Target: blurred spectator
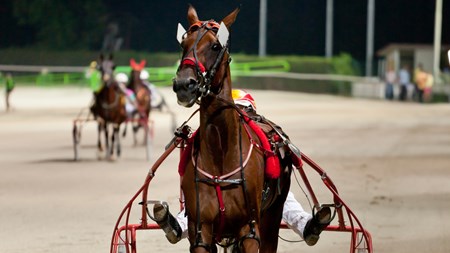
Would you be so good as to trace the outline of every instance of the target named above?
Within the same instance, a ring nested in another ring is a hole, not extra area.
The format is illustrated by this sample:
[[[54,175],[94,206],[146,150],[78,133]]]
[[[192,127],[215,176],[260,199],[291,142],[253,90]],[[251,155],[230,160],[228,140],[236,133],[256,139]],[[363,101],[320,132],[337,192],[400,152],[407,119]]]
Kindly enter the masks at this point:
[[[100,82],[101,74],[99,70],[98,69],[98,65],[96,61],[92,61],[90,64],[89,68],[86,71],[85,76],[89,81],[90,88],[95,92],[98,92],[101,87]]]
[[[393,67],[390,64],[385,74],[385,80],[386,84],[385,91],[385,98],[389,100],[392,100],[394,97],[394,85],[397,79],[397,76],[395,72]]]
[[[419,64],[415,71],[414,77],[416,87],[415,92],[415,98],[419,103],[423,103],[424,101],[424,93],[427,83],[427,81],[429,74],[423,69],[422,64]]]
[[[423,98],[424,102],[431,102],[432,98],[432,87],[434,83],[434,78],[432,74],[431,73],[427,73],[427,77],[426,80],[423,94]]]
[[[5,95],[6,107],[6,111],[9,111],[11,108],[9,98],[10,100],[10,95],[13,90],[14,90],[15,86],[15,84],[11,73],[9,73],[6,75],[5,82],[6,91]]]
[[[399,99],[400,101],[404,101],[407,99],[408,91],[408,87],[410,84],[410,74],[408,69],[408,65],[405,64],[400,70],[399,73],[399,78],[400,88]]]

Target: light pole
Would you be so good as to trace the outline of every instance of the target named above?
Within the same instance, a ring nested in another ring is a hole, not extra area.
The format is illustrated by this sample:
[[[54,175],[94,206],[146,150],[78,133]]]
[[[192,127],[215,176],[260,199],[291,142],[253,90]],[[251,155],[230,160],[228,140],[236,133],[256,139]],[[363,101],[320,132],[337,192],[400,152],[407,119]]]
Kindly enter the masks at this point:
[[[325,55],[327,58],[331,58],[333,54],[332,50],[333,40],[333,0],[327,0],[326,13],[326,34],[325,51]]]
[[[441,48],[441,44],[442,22],[442,7],[443,1],[441,0],[436,0],[435,16],[434,37],[434,56],[433,69],[434,79],[436,82],[440,82],[439,73],[440,75],[440,68],[439,64],[440,62]]]
[[[374,0],[368,0],[368,6],[367,10],[368,14],[367,19],[367,29],[366,60],[366,76],[368,77],[372,76],[372,71],[373,51],[374,30],[374,16],[375,4]]]
[[[266,52],[267,26],[267,0],[260,0],[260,12],[259,31],[259,51],[258,53],[259,57],[264,57],[266,56]]]

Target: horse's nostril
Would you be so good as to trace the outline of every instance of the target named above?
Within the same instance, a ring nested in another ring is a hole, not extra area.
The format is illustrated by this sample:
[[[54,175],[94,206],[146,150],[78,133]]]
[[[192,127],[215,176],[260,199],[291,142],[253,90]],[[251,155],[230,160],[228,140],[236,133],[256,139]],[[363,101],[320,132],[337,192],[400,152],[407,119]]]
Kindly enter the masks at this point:
[[[172,81],[173,85],[173,91],[176,92],[179,90],[178,85],[177,79],[175,77]]]
[[[194,89],[197,83],[197,81],[196,80],[191,78],[189,81],[188,89]]]
[[[194,78],[183,79],[179,79],[175,78],[173,81],[173,90],[176,92],[183,89],[186,90],[194,90],[197,84],[197,80],[193,79]]]

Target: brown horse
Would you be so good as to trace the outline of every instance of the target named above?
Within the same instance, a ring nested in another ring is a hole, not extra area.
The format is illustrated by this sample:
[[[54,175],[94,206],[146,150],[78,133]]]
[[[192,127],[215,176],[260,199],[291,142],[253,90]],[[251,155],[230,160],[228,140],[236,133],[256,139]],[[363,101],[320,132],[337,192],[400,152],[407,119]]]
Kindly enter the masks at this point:
[[[146,61],[144,60],[139,63],[139,64],[133,59],[130,60],[130,65],[132,69],[130,74],[130,78],[128,83],[127,88],[132,90],[136,96],[137,106],[136,110],[133,114],[132,118],[134,119],[137,117],[138,122],[133,122],[134,144],[137,145],[137,139],[136,134],[139,128],[143,127],[145,132],[145,136],[147,137],[148,133],[148,121],[151,109],[151,93],[149,88],[145,85],[140,77],[141,71],[145,67]],[[144,138],[144,142],[146,142],[147,138]]]
[[[173,87],[180,105],[190,107],[197,102],[200,107],[200,125],[194,141],[192,156],[187,165],[182,181],[182,188],[185,195],[185,205],[188,218],[189,236],[192,252],[217,252],[216,244],[223,246],[234,245],[234,252],[277,252],[279,225],[281,221],[283,205],[290,186],[291,164],[282,164],[279,178],[269,178],[264,171],[266,159],[272,151],[265,150],[256,132],[248,127],[249,119],[235,105],[232,98],[232,90],[229,64],[231,60],[228,50],[228,30],[236,19],[239,9],[234,10],[219,23],[212,20],[200,21],[194,8],[190,5],[187,16],[190,26],[186,32],[179,24],[178,37],[183,53]]]
[[[112,160],[115,158],[114,153],[114,145],[116,142],[116,150],[118,158],[121,152],[119,133],[120,126],[127,118],[125,106],[126,100],[126,96],[121,90],[118,82],[114,80],[113,74],[115,66],[113,60],[112,55],[107,59],[105,59],[102,54],[99,59],[99,69],[101,73],[102,87],[99,92],[95,94],[95,100],[94,104],[91,108],[91,110],[98,122],[98,148],[99,158],[103,150],[101,139],[101,132],[104,130],[107,155],[107,158]],[[109,135],[109,126],[112,125],[113,131],[110,137]]]

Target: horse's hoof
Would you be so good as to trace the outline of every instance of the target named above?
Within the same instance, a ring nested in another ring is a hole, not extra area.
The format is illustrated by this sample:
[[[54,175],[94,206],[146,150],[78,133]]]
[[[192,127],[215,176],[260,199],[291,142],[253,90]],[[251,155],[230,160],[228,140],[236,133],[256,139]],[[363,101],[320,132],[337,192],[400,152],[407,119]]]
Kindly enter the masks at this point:
[[[108,160],[112,162],[116,161],[117,159],[118,158],[114,155],[111,155]]]
[[[100,151],[98,151],[97,154],[97,159],[99,160],[103,160],[104,158],[104,153]]]

